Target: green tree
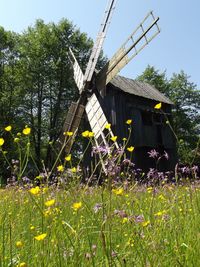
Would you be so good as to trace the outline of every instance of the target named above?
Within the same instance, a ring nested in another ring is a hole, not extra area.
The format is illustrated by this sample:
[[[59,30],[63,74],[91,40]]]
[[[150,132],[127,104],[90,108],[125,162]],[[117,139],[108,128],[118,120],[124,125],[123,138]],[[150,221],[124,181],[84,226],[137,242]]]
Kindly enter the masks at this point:
[[[179,156],[182,161],[186,163],[191,163],[194,158],[194,152],[196,152],[198,141],[200,134],[200,92],[195,84],[189,81],[190,77],[185,74],[184,71],[181,71],[177,74],[173,74],[171,78],[167,79],[165,72],[161,72],[157,70],[152,66],[148,66],[143,73],[143,74],[138,77],[139,80],[146,82],[156,87],[159,91],[163,93],[172,100],[174,104],[172,113],[173,115],[173,125],[172,125],[177,137],[177,141],[179,152]],[[198,156],[195,161],[197,162],[199,161]]]

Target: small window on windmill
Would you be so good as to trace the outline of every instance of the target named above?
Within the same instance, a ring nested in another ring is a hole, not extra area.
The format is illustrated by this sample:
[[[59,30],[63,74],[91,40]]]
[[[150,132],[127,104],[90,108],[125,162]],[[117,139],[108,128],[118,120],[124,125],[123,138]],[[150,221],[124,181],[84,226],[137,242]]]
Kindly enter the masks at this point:
[[[141,113],[143,125],[148,126],[152,126],[153,122],[152,124],[152,113],[151,112],[143,111]]]

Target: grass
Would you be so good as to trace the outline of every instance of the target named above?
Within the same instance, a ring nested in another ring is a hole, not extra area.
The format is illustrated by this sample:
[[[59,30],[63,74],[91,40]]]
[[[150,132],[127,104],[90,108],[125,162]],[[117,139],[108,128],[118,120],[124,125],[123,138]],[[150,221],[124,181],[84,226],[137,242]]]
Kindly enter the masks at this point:
[[[61,266],[177,266],[200,266],[199,252],[200,248],[200,188],[197,184],[179,185],[166,185],[162,187],[129,186],[126,190],[121,187],[114,190],[102,187],[74,186],[68,189],[39,187],[34,192],[27,189],[14,187],[0,190],[0,266],[46,266],[50,267]]]

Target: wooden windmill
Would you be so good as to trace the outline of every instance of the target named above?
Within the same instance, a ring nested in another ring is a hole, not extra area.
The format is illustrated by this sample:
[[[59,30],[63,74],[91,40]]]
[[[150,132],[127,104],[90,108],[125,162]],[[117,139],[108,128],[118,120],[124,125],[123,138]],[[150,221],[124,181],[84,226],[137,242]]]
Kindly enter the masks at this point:
[[[116,4],[116,0],[109,0],[101,27],[95,42],[84,75],[71,49],[69,49],[69,57],[73,67],[74,73],[74,79],[78,87],[80,96],[76,103],[73,102],[70,107],[66,118],[62,132],[70,131],[71,132],[76,133],[83,115],[84,111],[86,112],[90,126],[94,134],[94,139],[97,146],[108,146],[108,141],[105,132],[105,127],[108,122],[101,105],[98,96],[104,97],[106,85],[119,73],[121,69],[143,49],[160,31],[157,23],[159,19],[154,17],[153,12],[150,12],[139,25],[131,34],[126,41],[102,69],[97,73],[95,69],[103,44],[112,15]],[[70,153],[73,142],[68,142],[66,146],[66,153]],[[108,133],[110,137],[114,136],[112,130],[108,128]],[[60,142],[64,142],[64,136],[61,134]],[[118,148],[117,142],[114,142],[114,146]]]

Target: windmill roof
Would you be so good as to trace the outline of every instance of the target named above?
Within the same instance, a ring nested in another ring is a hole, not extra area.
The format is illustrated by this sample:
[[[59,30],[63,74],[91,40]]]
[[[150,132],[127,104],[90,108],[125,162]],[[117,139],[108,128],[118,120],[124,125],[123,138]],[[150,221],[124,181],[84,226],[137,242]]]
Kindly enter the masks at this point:
[[[138,81],[121,76],[115,76],[110,83],[119,89],[127,93],[142,97],[157,101],[173,105],[173,102],[163,94],[157,90],[154,86],[148,84],[140,81]]]

